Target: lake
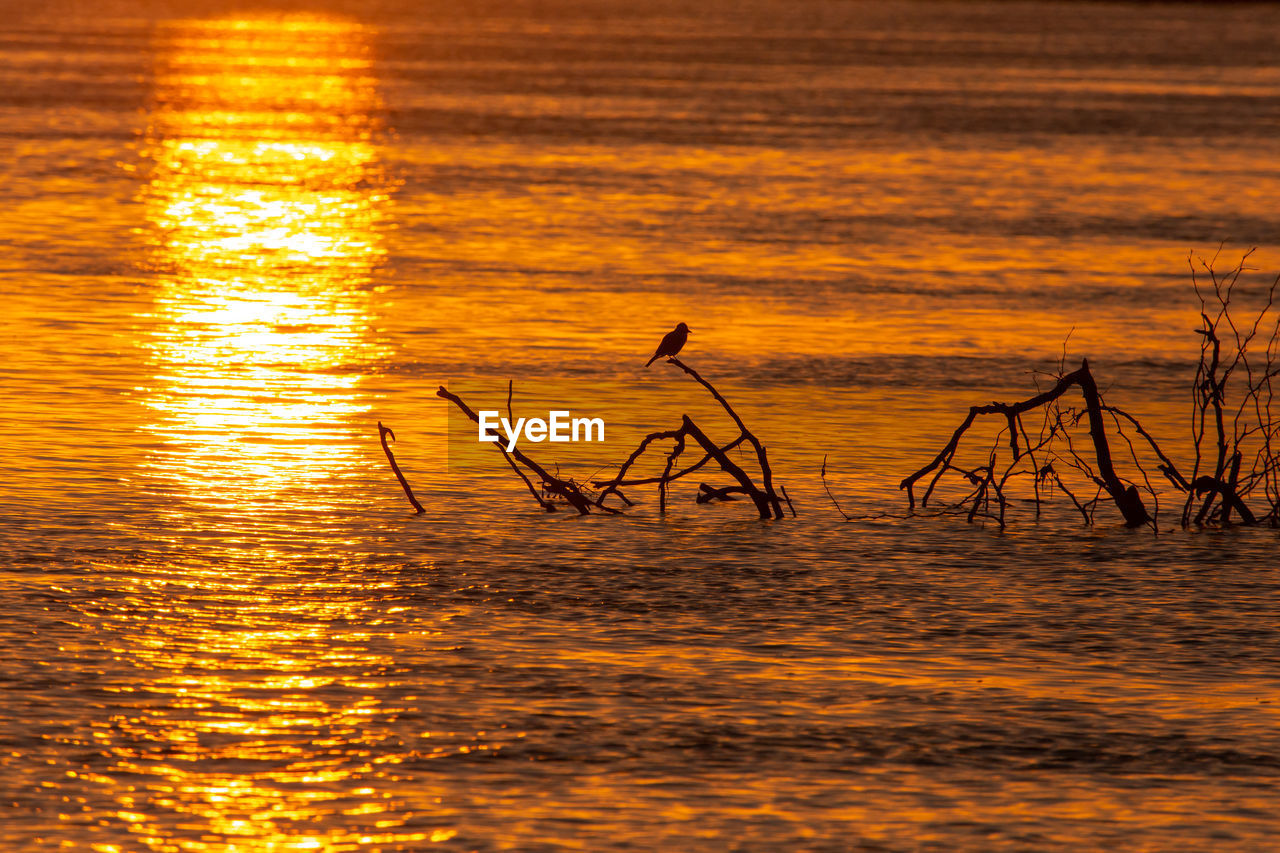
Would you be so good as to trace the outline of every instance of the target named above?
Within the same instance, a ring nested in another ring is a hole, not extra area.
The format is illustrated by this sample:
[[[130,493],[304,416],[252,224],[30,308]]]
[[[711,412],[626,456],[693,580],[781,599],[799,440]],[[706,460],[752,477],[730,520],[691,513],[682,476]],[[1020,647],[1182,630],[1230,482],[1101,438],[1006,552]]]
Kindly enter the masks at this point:
[[[1255,307],[1280,269],[1280,6],[1126,3],[519,0],[515,2],[54,2],[7,9],[0,35],[0,197],[4,200],[0,423],[0,847],[25,851],[456,851],[1255,850],[1274,844],[1280,750],[1280,539],[1274,529],[1181,530],[1181,496],[1162,487],[1158,528],[1127,529],[1106,503],[1089,527],[1061,494],[1034,512],[1021,488],[1007,524],[909,515],[899,481],[934,457],[972,405],[1028,398],[1086,357],[1109,401],[1137,415],[1181,465],[1189,460],[1202,261],[1227,271],[1254,247],[1235,304]],[[434,394],[441,384],[481,409],[535,417],[560,408],[605,421],[604,443],[521,447],[579,482],[607,475],[645,435],[692,418],[723,442],[735,434],[713,398],[652,351],[678,321],[693,329],[680,358],[717,385],[763,442],[797,515],[761,522],[748,501],[696,505],[697,483],[729,483],[709,469],[672,489],[665,514],[651,486],[626,490],[635,505],[619,516],[543,513],[504,461]],[[379,421],[395,430],[395,455],[427,512],[414,514],[379,447]],[[963,452],[981,465],[997,425]]]

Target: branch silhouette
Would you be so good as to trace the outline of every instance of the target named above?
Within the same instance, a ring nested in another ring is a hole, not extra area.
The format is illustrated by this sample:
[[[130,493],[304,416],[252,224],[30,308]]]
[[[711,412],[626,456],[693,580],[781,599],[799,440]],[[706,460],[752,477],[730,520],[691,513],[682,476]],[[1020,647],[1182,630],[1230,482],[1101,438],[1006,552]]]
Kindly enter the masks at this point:
[[[1078,369],[1060,377],[1052,388],[1028,399],[1012,403],[993,402],[983,406],[972,406],[964,420],[934,459],[904,479],[898,487],[907,491],[909,510],[915,510],[915,484],[933,471],[933,475],[921,501],[922,507],[927,505],[942,475],[954,470],[977,488],[961,502],[971,505],[970,520],[981,510],[988,511],[993,495],[997,505],[997,519],[1003,526],[1005,509],[1008,503],[1004,487],[1014,470],[1013,465],[996,481],[997,449],[992,448],[986,465],[971,469],[963,469],[953,464],[961,439],[980,415],[997,415],[1005,420],[1010,452],[1014,464],[1031,455],[1037,483],[1046,481],[1052,474],[1056,483],[1066,490],[1050,461],[1047,467],[1034,465],[1034,452],[1049,446],[1049,440],[1065,431],[1068,424],[1061,411],[1053,417],[1047,438],[1032,446],[1026,438],[1026,432],[1021,419],[1025,413],[1057,401],[1073,386],[1079,386],[1083,398],[1097,469],[1096,475],[1072,449],[1071,454],[1089,473],[1090,478],[1106,491],[1119,510],[1127,526],[1136,527],[1153,522],[1135,485],[1123,482],[1115,471],[1104,422],[1102,399],[1086,358]],[[1025,451],[1019,443],[1019,434],[1024,435]],[[1078,421],[1081,415],[1075,414],[1073,420]]]
[[[1137,444],[1156,456],[1155,468],[1174,489],[1185,494],[1180,520],[1183,528],[1265,523],[1280,527],[1280,420],[1274,411],[1276,383],[1280,376],[1280,320],[1276,306],[1280,275],[1271,281],[1244,322],[1233,311],[1233,299],[1252,250],[1224,274],[1210,262],[1189,258],[1193,287],[1200,301],[1200,358],[1192,386],[1193,466],[1187,477],[1136,417],[1104,401],[1086,359],[1077,370],[1059,375],[1053,387],[1023,401],[975,406],[933,459],[899,483],[907,493],[909,512],[916,512],[916,484],[929,477],[920,505],[925,508],[944,474],[954,473],[973,488],[950,508],[967,508],[970,519],[981,516],[1004,524],[1009,498],[1004,487],[1013,476],[1031,473],[1038,513],[1041,485],[1066,493],[1087,524],[1092,523],[1098,502],[1104,494],[1117,507],[1127,526],[1155,525],[1160,500]],[[984,464],[965,467],[955,462],[960,442],[977,418],[994,414],[1005,421]],[[1121,439],[1143,488],[1118,475],[1108,435]],[[1080,499],[1061,477],[1065,468],[1074,469],[1099,489],[1092,499]],[[1039,440],[1032,444],[1021,418],[1039,407],[1046,412]],[[1080,388],[1084,409],[1061,408],[1060,401],[1072,386]],[[1071,433],[1083,421],[1087,423],[1091,454],[1076,446]],[[1001,438],[1006,435],[1010,461],[997,477]],[[1152,500],[1153,511],[1148,512],[1142,493]],[[1030,470],[1019,465],[1030,456]]]
[[[666,512],[671,485],[713,464],[734,481],[733,485],[720,488],[703,484],[697,498],[698,504],[714,499],[725,500],[734,494],[743,494],[751,499],[762,519],[783,518],[783,500],[795,517],[794,506],[783,489],[780,496],[775,489],[773,474],[764,444],[749,429],[721,392],[695,370],[671,354],[668,359],[710,392],[738,427],[739,433],[732,441],[718,443],[687,414],[683,414],[678,427],[648,434],[617,468],[617,472],[612,478],[593,480],[591,488],[572,479],[556,476],[521,450],[513,447],[509,450],[498,440],[494,444],[540,506],[547,511],[554,511],[560,503],[566,504],[583,515],[596,511],[617,514],[624,511],[605,502],[615,496],[628,507],[635,504],[621,491],[623,487],[657,485],[660,513]],[[629,473],[655,445],[671,441],[665,453],[662,471],[660,475],[628,478]],[[759,468],[759,481],[728,454],[743,444],[751,445]],[[475,424],[480,425],[479,415],[460,397],[441,386],[435,394],[451,403]],[[677,465],[691,446],[696,446],[702,455],[693,463],[681,468]],[[407,494],[418,508],[409,488],[388,450],[388,459]],[[507,399],[508,421],[514,421],[511,405],[514,384],[509,382]],[[487,434],[500,439],[495,429],[489,428]]]
[[[423,514],[425,511],[414,495],[408,482],[398,465],[387,441],[387,436],[390,435],[391,439],[395,440],[394,432],[379,421],[378,426],[381,445],[387,458],[391,468],[409,501],[415,510],[416,514]]]

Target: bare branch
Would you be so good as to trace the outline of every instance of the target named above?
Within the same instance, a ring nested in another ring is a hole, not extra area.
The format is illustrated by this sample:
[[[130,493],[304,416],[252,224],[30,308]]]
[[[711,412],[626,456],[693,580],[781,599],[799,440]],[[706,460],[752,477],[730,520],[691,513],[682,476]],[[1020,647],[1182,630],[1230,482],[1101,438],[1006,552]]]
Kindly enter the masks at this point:
[[[391,468],[410,503],[415,509],[416,514],[423,514],[425,510],[415,497],[409,484],[398,465],[390,448],[387,441],[389,435],[394,442],[395,438],[394,432],[389,428],[378,422],[380,441]]]

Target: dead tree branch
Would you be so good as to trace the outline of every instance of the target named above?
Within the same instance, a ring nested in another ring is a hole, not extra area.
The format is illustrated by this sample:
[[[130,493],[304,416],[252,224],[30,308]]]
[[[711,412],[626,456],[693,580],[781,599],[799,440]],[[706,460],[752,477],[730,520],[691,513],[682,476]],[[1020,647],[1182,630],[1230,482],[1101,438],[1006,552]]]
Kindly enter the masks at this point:
[[[960,503],[971,505],[970,519],[981,511],[988,515],[993,496],[997,504],[996,520],[1003,526],[1004,509],[1007,504],[1004,487],[1012,469],[998,482],[994,476],[996,453],[991,452],[987,466],[967,471],[952,464],[961,440],[980,415],[996,415],[1005,420],[1009,446],[1014,463],[1047,445],[1045,441],[1033,446],[1028,439],[1026,452],[1019,445],[1018,436],[1023,430],[1020,419],[1024,413],[1055,402],[1074,386],[1079,388],[1083,397],[1097,475],[1089,474],[1108,494],[1120,512],[1127,526],[1136,527],[1153,522],[1135,485],[1124,483],[1115,471],[1103,416],[1103,401],[1086,359],[1078,369],[1060,377],[1053,387],[1026,400],[1013,403],[993,402],[987,405],[971,407],[966,417],[934,459],[902,481],[899,488],[907,491],[910,510],[914,512],[916,501],[914,489],[916,483],[928,474],[934,473],[921,502],[922,507],[927,505],[942,475],[949,471],[957,472],[977,488]],[[1070,418],[1068,413],[1053,419],[1049,428],[1051,437],[1066,429]]]
[[[854,518],[846,513],[840,505],[832,493],[826,479],[827,456],[824,457],[820,473],[820,478],[827,495],[839,513],[844,517],[846,521],[850,521]]]
[[[1157,470],[1172,487],[1185,494],[1180,522],[1185,527],[1267,524],[1280,527],[1280,421],[1275,410],[1277,385],[1280,380],[1280,275],[1259,291],[1244,277],[1250,252],[1224,274],[1210,261],[1189,258],[1193,288],[1200,302],[1200,358],[1192,385],[1192,464],[1188,477],[1136,417],[1104,402],[1086,360],[1073,373],[1060,372],[1054,386],[1024,401],[974,406],[935,458],[900,483],[908,494],[909,511],[916,512],[916,483],[929,478],[919,505],[926,508],[944,474],[955,474],[972,488],[954,507],[967,509],[970,518],[993,517],[1003,525],[1007,483],[1016,476],[1033,472],[1034,501],[1039,508],[1041,484],[1067,495],[1086,523],[1092,523],[1098,500],[1105,494],[1114,503],[1128,526],[1154,525],[1160,509],[1160,493],[1147,472],[1146,453],[1155,454]],[[1004,421],[983,465],[967,468],[955,462],[961,441],[981,415],[995,415]],[[1108,433],[1121,439],[1138,480],[1153,503],[1149,514],[1138,484],[1119,476],[1113,458]],[[1059,474],[1069,468],[1098,487],[1097,497],[1082,501]],[[1045,415],[1039,442],[1033,442],[1023,426],[1022,415],[1040,407]],[[1063,407],[1064,396],[1071,386],[1079,387],[1084,405],[1080,410]],[[1013,459],[996,478],[997,450],[1006,441]],[[1072,433],[1087,422],[1090,451]],[[1251,290],[1252,308],[1241,311],[1238,305]],[[1031,471],[1019,461],[1026,455]]]
[[[519,449],[505,450],[499,441],[495,443],[503,453],[518,462],[538,477],[545,491],[561,498],[582,515],[589,514],[593,503],[572,480],[563,480],[551,474]],[[480,421],[479,416],[462,399],[448,391],[444,386],[440,386],[436,392],[438,396],[451,402],[469,419],[478,425]],[[555,506],[540,496],[535,493],[535,497],[544,508],[550,510]],[[501,438],[494,429],[486,432],[498,439]],[[607,512],[617,512],[610,507],[600,507]],[[532,484],[525,478],[532,491]]]
[[[416,514],[423,514],[425,511],[414,495],[408,482],[397,463],[387,441],[388,434],[393,442],[395,439],[394,432],[389,428],[378,422],[381,445],[387,458],[391,468],[410,503],[415,509]]]
[[[762,492],[768,503],[772,517],[779,518],[783,517],[780,498],[774,488],[772,470],[768,460],[766,447],[748,430],[742,419],[719,391],[692,368],[673,355],[668,358],[669,363],[674,364],[709,391],[735,423],[741,434],[755,450],[762,477]]]
[[[784,501],[794,517],[795,507],[783,491],[781,498],[775,490],[772,472],[764,445],[746,427],[742,419],[718,390],[690,367],[671,356],[670,360],[706,388],[727,412],[739,429],[738,437],[719,445],[687,415],[683,415],[679,428],[647,434],[618,468],[617,474],[609,479],[593,481],[593,491],[575,481],[551,473],[520,450],[504,447],[497,430],[489,427],[486,431],[509,465],[543,509],[553,512],[560,503],[566,503],[584,516],[594,510],[616,514],[622,511],[605,503],[610,496],[616,496],[629,507],[634,503],[620,492],[623,487],[654,484],[658,485],[659,511],[665,513],[670,486],[713,462],[737,484],[721,488],[704,484],[697,502],[702,503],[712,499],[730,500],[732,494],[744,494],[752,500],[761,518],[782,518]],[[656,443],[671,441],[660,475],[627,479],[633,468]],[[761,484],[757,485],[751,474],[729,456],[729,452],[745,443],[752,446],[759,464]],[[480,425],[480,416],[459,397],[441,386],[436,395],[454,404],[472,423]],[[676,469],[690,442],[701,451],[701,458],[686,467]],[[507,400],[508,423],[515,420],[512,410],[513,384],[509,382]],[[388,457],[408,495],[408,488],[388,450]],[[541,483],[541,493],[534,483]]]
[[[1280,276],[1276,277],[1256,301],[1250,322],[1238,322],[1233,303],[1252,250],[1225,274],[1215,269],[1213,261],[1188,257],[1194,289],[1200,301],[1200,359],[1192,386],[1192,434],[1194,458],[1190,489],[1183,508],[1183,526],[1224,526],[1232,523],[1233,512],[1243,524],[1267,523],[1280,526],[1280,422],[1274,413],[1275,381],[1280,374],[1280,313],[1275,309]],[[1264,504],[1267,510],[1259,516],[1248,504]]]

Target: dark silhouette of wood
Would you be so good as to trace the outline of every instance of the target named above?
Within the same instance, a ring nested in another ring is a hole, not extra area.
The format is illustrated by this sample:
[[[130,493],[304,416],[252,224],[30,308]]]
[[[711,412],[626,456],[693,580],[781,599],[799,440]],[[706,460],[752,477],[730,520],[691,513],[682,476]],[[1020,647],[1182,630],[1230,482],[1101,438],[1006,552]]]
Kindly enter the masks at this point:
[[[548,512],[555,512],[557,507],[554,501],[548,499],[536,489],[531,481],[503,445],[501,439],[495,444],[503,454],[505,460],[512,469],[523,482],[534,499]],[[509,380],[507,400],[508,422],[513,424],[517,422],[513,412],[513,380]]]
[[[554,475],[519,449],[507,450],[497,430],[489,427],[488,434],[498,440],[494,444],[540,506],[547,511],[554,511],[560,503],[566,503],[584,516],[595,510],[616,514],[623,510],[605,504],[614,495],[627,507],[635,504],[621,491],[623,487],[658,485],[659,512],[666,512],[669,490],[673,484],[713,463],[734,480],[736,485],[720,488],[704,484],[697,501],[702,504],[711,499],[728,500],[732,494],[744,494],[752,500],[762,518],[783,518],[783,500],[794,518],[797,510],[785,490],[777,494],[766,449],[724,397],[713,385],[672,355],[668,359],[710,392],[737,425],[740,433],[731,441],[719,445],[687,415],[683,415],[679,428],[647,434],[618,468],[617,474],[609,479],[593,481],[594,491],[573,480]],[[629,472],[656,442],[671,441],[661,475],[628,479]],[[750,474],[727,454],[745,444],[752,446],[760,469],[761,485],[757,484]],[[480,416],[459,397],[442,386],[435,393],[453,404],[472,422],[479,425]],[[677,466],[691,444],[699,449],[702,457],[678,471]],[[420,506],[412,496],[388,449],[387,455],[397,476],[416,507]],[[516,420],[512,411],[513,383],[509,382],[507,400],[508,423]]]
[[[620,468],[619,474],[612,479],[595,481],[594,485],[603,489],[598,499],[602,500],[610,494],[622,494],[617,490],[622,486],[633,486],[657,484],[663,481],[663,476],[625,480],[625,474],[642,455],[652,441],[664,439],[675,439],[682,433],[678,430],[648,434]],[[713,459],[710,455],[704,455],[699,461],[676,473],[665,477],[668,482],[682,478],[700,469]],[[721,447],[722,451],[727,452],[747,440],[745,435],[739,435],[735,440]]]
[[[744,470],[731,459],[685,414],[682,423],[682,429],[698,443],[708,455],[712,456],[725,472],[738,481],[739,485],[755,504],[762,518],[782,517],[781,507],[776,495],[772,495],[757,487]]]
[[[1142,459],[1138,443],[1159,460],[1155,467],[1169,484],[1186,494],[1181,519],[1183,527],[1265,523],[1280,527],[1280,419],[1274,415],[1276,384],[1280,384],[1280,322],[1275,304],[1280,275],[1266,288],[1264,302],[1248,324],[1232,317],[1232,299],[1249,253],[1224,276],[1211,263],[1200,262],[1211,286],[1202,290],[1197,268],[1192,263],[1193,284],[1201,302],[1201,356],[1193,386],[1194,466],[1187,477],[1136,417],[1105,402],[1086,358],[1074,372],[1061,369],[1053,386],[1022,401],[973,406],[935,457],[899,483],[907,493],[909,513],[917,514],[917,486],[926,481],[918,506],[926,509],[944,475],[953,474],[969,485],[967,494],[938,512],[992,520],[1003,526],[1010,501],[1009,484],[1015,476],[1030,475],[1037,515],[1043,499],[1041,488],[1065,493],[1086,523],[1092,523],[1100,502],[1114,504],[1127,526],[1156,525],[1160,500]],[[723,395],[698,372],[660,345],[658,353],[710,392],[739,430],[729,443],[717,443],[686,414],[677,428],[647,434],[609,479],[593,481],[596,490],[552,474],[521,451],[494,444],[540,505],[551,512],[563,501],[584,515],[594,510],[622,512],[605,504],[612,495],[632,507],[621,488],[657,484],[660,512],[665,512],[671,485],[713,463],[735,482],[727,487],[701,483],[696,502],[728,501],[745,494],[763,518],[782,518],[784,500],[794,518],[796,510],[785,489],[776,487],[766,448]],[[956,462],[962,440],[980,417],[994,415],[1004,423],[982,464],[965,466]],[[656,443],[670,441],[661,475],[627,478],[633,468]],[[395,434],[379,422],[380,440],[390,465],[416,512],[423,513],[386,440]],[[1117,470],[1112,441],[1118,437],[1137,473],[1140,483],[1125,479]],[[754,451],[760,483],[728,453],[746,444]],[[1093,497],[1064,482],[1061,466],[1075,470],[1098,490]],[[475,424],[480,418],[461,399],[441,387],[436,394],[454,403]],[[1034,438],[1022,418],[1036,409],[1044,413],[1043,426]],[[1079,389],[1082,408],[1063,407],[1063,398],[1073,387]],[[676,469],[692,443],[702,455],[690,465]],[[846,520],[854,519],[839,506],[827,485],[825,457],[820,475],[828,495]],[[516,422],[512,409],[513,383],[508,382],[508,420]],[[1078,433],[1083,423],[1087,432],[1087,450]],[[1154,510],[1148,511],[1144,490]]]
[[[1117,418],[1122,418],[1130,423],[1160,460],[1161,464],[1157,466],[1159,471],[1165,476],[1167,480],[1179,490],[1184,492],[1189,490],[1190,486],[1172,461],[1165,453],[1157,442],[1136,418],[1124,411],[1108,405],[1102,405],[1101,410]]]
[[[773,474],[765,446],[746,426],[742,418],[719,391],[696,371],[671,354],[667,362],[675,365],[705,388],[716,399],[738,428],[739,434],[733,441],[719,446],[687,415],[683,416],[681,426],[676,430],[657,432],[645,436],[612,479],[595,481],[594,485],[601,489],[596,502],[600,504],[620,487],[656,483],[659,487],[660,511],[665,511],[666,492],[670,484],[700,469],[712,461],[739,483],[726,494],[741,492],[751,498],[762,518],[783,518],[782,502],[784,498],[794,518],[795,510],[790,498],[780,497],[774,486]],[[675,442],[661,476],[628,480],[626,475],[654,441],[669,440]],[[748,473],[727,455],[729,451],[745,442],[753,448],[760,471],[761,485],[757,486]],[[703,456],[698,462],[672,474],[675,461],[684,451],[689,437],[703,450]],[[700,504],[709,501],[704,490],[697,499]]]
[[[825,454],[820,472],[820,479],[828,497],[839,513],[843,516],[846,521],[853,521],[854,517],[845,512],[831,491],[826,479],[827,460],[828,458]]]
[[[1276,298],[1280,275],[1271,282],[1249,322],[1240,322],[1233,313],[1233,300],[1252,249],[1233,268],[1222,274],[1214,268],[1217,256],[1207,262],[1189,257],[1193,286],[1200,302],[1201,355],[1192,389],[1194,458],[1191,481],[1182,515],[1183,526],[1224,526],[1233,523],[1233,513],[1244,524],[1280,525],[1280,420],[1274,414],[1275,382],[1280,375],[1280,322],[1277,318]],[[1267,507],[1260,516],[1249,505],[1250,501]]]
[[[506,462],[523,482],[534,499],[548,512],[555,512],[557,507],[554,501],[548,499],[535,488],[531,480],[517,464],[510,453],[498,442],[498,448],[502,453]]]
[[[779,490],[783,498],[787,504],[792,517],[794,518],[798,517],[793,503],[784,486],[779,485]]]
[[[727,502],[739,500],[733,495],[746,493],[741,487],[729,486],[717,488],[703,482],[699,486],[699,493],[696,498],[696,502],[700,504],[715,501]]]
[[[1274,410],[1280,375],[1280,313],[1276,306],[1280,276],[1273,278],[1244,323],[1233,315],[1233,300],[1251,250],[1226,274],[1215,270],[1214,261],[1190,261],[1193,286],[1200,301],[1200,359],[1192,386],[1192,425],[1194,461],[1190,476],[1185,476],[1148,430],[1132,415],[1103,401],[1086,359],[1076,371],[1061,374],[1053,387],[1022,402],[973,407],[935,459],[902,481],[912,513],[916,508],[916,483],[930,476],[919,506],[926,507],[940,478],[949,471],[967,480],[974,489],[953,506],[966,508],[971,519],[981,515],[1004,523],[1005,481],[1022,470],[1015,467],[1023,454],[1041,454],[1047,461],[1034,464],[1037,509],[1042,485],[1066,493],[1087,524],[1093,522],[1098,501],[1105,493],[1130,527],[1154,522],[1159,512],[1159,493],[1152,483],[1130,429],[1158,460],[1155,467],[1169,484],[1186,495],[1180,520],[1183,527],[1267,524],[1280,527],[1280,420]],[[997,450],[993,446],[987,464],[966,469],[954,462],[961,439],[981,414],[1003,417],[1013,462],[997,480]],[[1120,437],[1145,488],[1122,479],[1116,472],[1109,435]],[[1099,490],[1093,499],[1080,498],[1063,482],[1055,463],[1064,463],[1085,475]],[[1033,445],[1022,423],[1023,414],[1043,406],[1047,414],[1039,442]],[[1080,387],[1084,410],[1061,409],[1058,402],[1072,385]],[[1070,430],[1083,420],[1087,423],[1091,453],[1076,447]],[[1151,499],[1154,512],[1147,512],[1143,491]]]
[[[595,481],[594,485],[601,489],[597,501],[599,505],[622,485],[658,484],[661,511],[665,510],[665,496],[670,484],[691,474],[713,461],[726,473],[738,482],[738,487],[730,487],[734,493],[740,492],[751,498],[762,518],[782,518],[781,502],[777,495],[755,484],[748,473],[727,455],[729,450],[745,442],[750,443],[754,437],[746,430],[733,441],[723,446],[716,445],[704,431],[687,415],[683,415],[680,427],[676,430],[652,433],[644,437],[638,446],[621,466],[617,475],[611,479]],[[626,480],[626,474],[654,441],[671,440],[674,444],[661,476]],[[670,472],[676,459],[685,451],[687,439],[692,439],[702,450],[704,455],[699,461],[675,473]],[[696,502],[703,503],[708,501],[700,497]]]
[[[1089,431],[1092,438],[1100,476],[1107,491],[1113,499],[1129,527],[1139,527],[1152,521],[1144,505],[1136,486],[1131,484],[1127,486],[1121,482],[1114,469],[1101,408],[1102,404],[1096,383],[1089,369],[1087,359],[1083,359],[1074,381],[1080,386],[1085,401],[1089,422]]]
[[[674,475],[666,474],[662,476],[629,480],[625,479],[626,474],[645,452],[654,441],[667,440],[680,441],[682,437],[682,430],[656,432],[646,435],[619,468],[619,473],[609,480],[596,481],[592,484],[601,489],[596,502],[599,506],[612,494],[621,494],[618,489],[623,486],[632,486],[656,484],[662,486],[697,470],[711,460],[707,455],[699,462]]]
[[[667,490],[670,480],[671,470],[676,460],[685,449],[685,438],[682,432],[675,437],[673,447],[667,457],[662,476],[659,483],[659,514],[666,513]]]
[[[487,433],[500,439],[494,444],[508,457],[509,463],[512,458],[536,475],[540,480],[544,490],[561,498],[582,515],[589,514],[593,503],[583,492],[580,486],[571,480],[563,480],[551,474],[544,468],[517,448],[507,451],[501,444],[501,437],[495,430],[489,429]],[[444,386],[440,386],[436,392],[438,396],[451,402],[456,406],[473,422],[479,425],[479,416],[459,397],[448,391]],[[555,505],[548,507],[549,502],[537,495],[526,477],[526,483],[544,509],[553,510]],[[600,507],[607,512],[617,512],[609,507]]]
[[[747,429],[743,420],[718,390],[693,369],[674,356],[667,360],[678,367],[709,391],[735,423],[741,434],[756,452],[757,458],[761,473],[763,487],[762,492],[769,504],[772,517],[783,518],[780,499],[774,488],[772,470],[768,460],[766,448],[751,431]]]
[[[968,516],[971,521],[981,512],[989,509],[994,498],[997,512],[995,519],[1003,526],[1007,500],[1004,487],[1012,468],[1000,480],[996,479],[997,454],[993,448],[986,465],[971,469],[964,469],[952,464],[961,440],[980,415],[997,415],[1005,420],[1010,452],[1015,463],[1027,454],[1049,444],[1046,438],[1033,447],[1021,422],[1021,415],[1056,401],[1074,386],[1079,387],[1084,401],[1097,472],[1089,474],[1115,503],[1127,526],[1136,527],[1153,522],[1136,487],[1121,480],[1115,471],[1104,421],[1102,399],[1086,359],[1078,369],[1060,377],[1053,387],[1026,400],[1013,403],[993,402],[987,405],[971,407],[966,417],[934,459],[902,481],[899,488],[907,491],[910,511],[916,510],[915,484],[925,476],[933,473],[921,503],[925,507],[942,475],[948,471],[955,471],[976,487],[961,503],[971,507]],[[1049,429],[1049,439],[1058,436],[1066,428],[1060,417]],[[1072,500],[1080,507],[1078,500],[1072,494]],[[1023,444],[1019,444],[1019,435],[1023,435]],[[1046,479],[1038,474],[1037,482]]]
[[[394,432],[389,428],[378,422],[380,441],[391,468],[409,501],[415,510],[416,514],[423,514],[425,511],[414,495],[408,482],[397,463],[387,441],[388,434],[393,442],[395,439]]]
[[[1257,523],[1257,518],[1240,497],[1231,483],[1218,480],[1206,475],[1196,478],[1191,484],[1191,493],[1196,497],[1205,497],[1206,506],[1210,506],[1215,498],[1220,497],[1222,502],[1221,519],[1224,523],[1229,523],[1231,510],[1236,511],[1240,516],[1243,524],[1252,525]]]

